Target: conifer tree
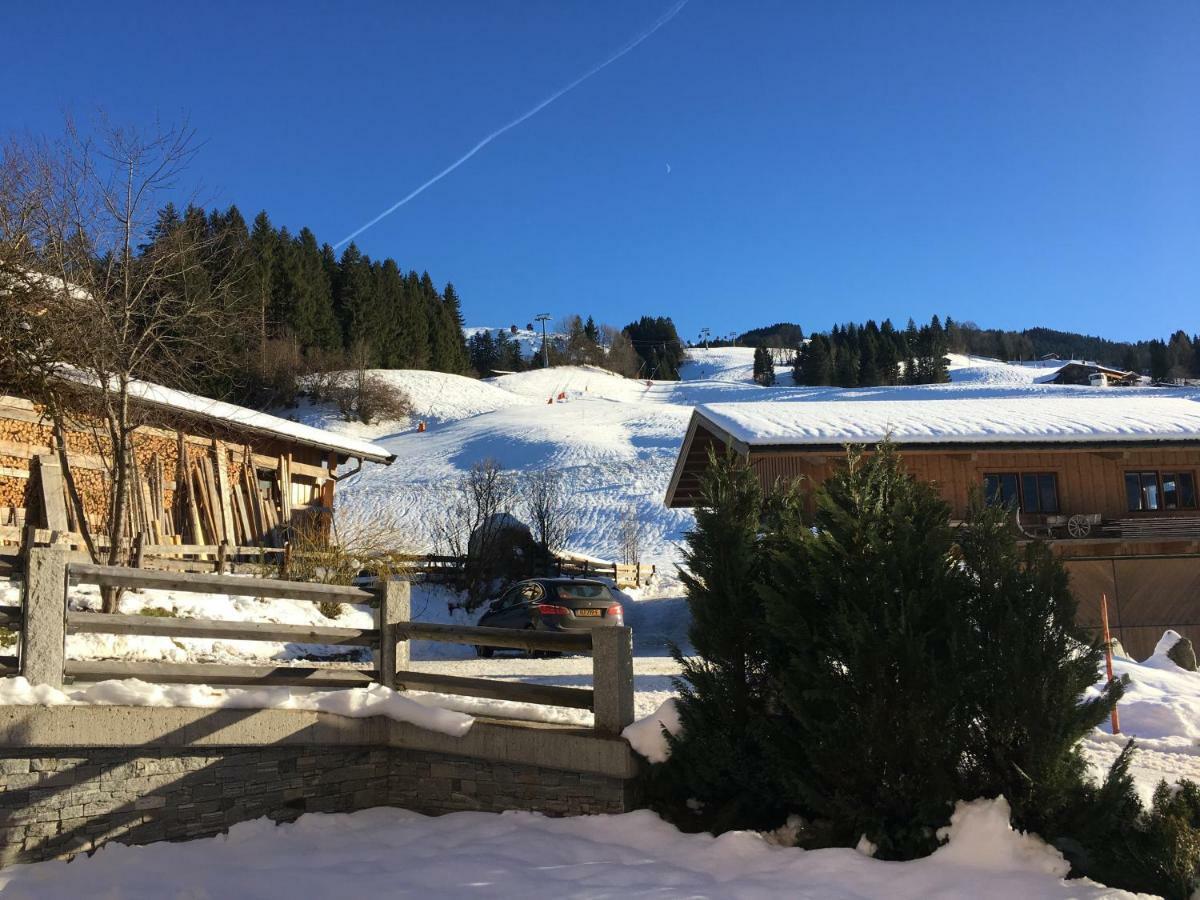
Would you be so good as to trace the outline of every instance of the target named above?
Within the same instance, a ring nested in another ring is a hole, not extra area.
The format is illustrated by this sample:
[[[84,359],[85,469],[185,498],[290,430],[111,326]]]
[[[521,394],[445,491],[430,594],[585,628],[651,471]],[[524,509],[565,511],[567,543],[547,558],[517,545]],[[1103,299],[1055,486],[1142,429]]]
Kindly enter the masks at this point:
[[[977,495],[965,526],[957,536],[961,573],[966,576],[969,600],[966,614],[972,624],[978,662],[970,676],[969,701],[975,709],[964,754],[963,790],[974,796],[1005,796],[1010,803],[1017,828],[1052,836],[1073,802],[1078,801],[1089,777],[1077,743],[1108,717],[1124,688],[1117,682],[1101,695],[1086,697],[1101,668],[1104,653],[1097,639],[1075,624],[1077,604],[1069,589],[1067,574],[1045,544],[1032,543],[1021,549],[1007,509],[985,506]]]
[[[904,858],[928,852],[936,846],[934,831],[946,822],[959,787],[957,776],[968,721],[961,711],[964,668],[954,649],[970,639],[964,590],[953,561],[949,509],[931,486],[903,474],[895,448],[885,443],[869,459],[855,452],[846,467],[817,491],[814,527],[796,529],[773,555],[764,588],[774,648],[772,665],[788,715],[775,745],[778,766],[792,806],[831,823],[833,841],[852,845],[863,833],[877,845],[883,858]]]
[[[452,283],[447,283],[442,295],[442,300],[451,329],[447,336],[452,346],[447,358],[448,364],[448,371],[456,373],[464,373],[468,367],[465,342],[463,331],[465,325],[461,309],[461,302]]]
[[[764,499],[755,473],[737,457],[710,455],[709,466],[701,481],[701,501],[695,511],[695,528],[686,535],[685,566],[680,568],[691,616],[689,635],[695,654],[674,650],[682,672],[676,683],[682,733],[672,740],[668,777],[682,797],[696,798],[702,805],[706,825],[719,829],[757,825],[767,827],[779,823],[783,809],[768,770],[762,738],[769,702],[766,663],[763,606],[751,587],[763,563],[764,544],[759,540]]]

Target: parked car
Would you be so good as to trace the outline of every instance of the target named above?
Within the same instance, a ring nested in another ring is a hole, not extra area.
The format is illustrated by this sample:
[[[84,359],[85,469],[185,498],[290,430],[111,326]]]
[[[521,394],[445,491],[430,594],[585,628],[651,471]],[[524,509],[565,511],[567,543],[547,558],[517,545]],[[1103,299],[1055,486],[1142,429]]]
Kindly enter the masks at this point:
[[[558,632],[578,631],[598,627],[623,625],[623,609],[608,586],[600,581],[575,578],[539,578],[519,582],[490,604],[476,624],[489,627]],[[477,646],[478,656],[490,657],[493,651],[491,647]]]

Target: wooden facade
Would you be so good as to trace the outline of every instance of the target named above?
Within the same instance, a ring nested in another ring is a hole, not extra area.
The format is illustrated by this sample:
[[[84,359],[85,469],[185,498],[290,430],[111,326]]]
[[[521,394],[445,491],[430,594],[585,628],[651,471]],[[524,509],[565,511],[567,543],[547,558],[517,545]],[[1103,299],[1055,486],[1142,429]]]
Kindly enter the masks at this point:
[[[1200,645],[1200,496],[1200,434],[1193,440],[1106,443],[1056,442],[995,445],[976,442],[932,445],[906,444],[900,447],[904,467],[913,475],[936,486],[957,519],[966,516],[972,491],[982,491],[988,475],[1050,475],[1055,494],[1051,512],[1021,512],[1018,523],[1032,537],[1047,538],[1070,572],[1083,624],[1098,625],[1100,594],[1108,596],[1114,632],[1134,657],[1149,656],[1165,628],[1173,628]],[[803,480],[815,485],[827,480],[845,461],[844,446],[752,446],[738,441],[698,413],[693,415],[666,497],[668,507],[691,507],[698,501],[699,482],[711,453],[734,452],[747,459],[766,490]],[[1171,509],[1159,495],[1154,509],[1133,509],[1127,487],[1127,474],[1159,473],[1158,490],[1162,493],[1162,472],[1191,482],[1193,497],[1177,496]],[[1065,524],[1073,515],[1088,519],[1087,536],[1071,538]]]
[[[187,410],[156,410],[154,425],[139,426],[133,438],[134,459],[126,535],[131,541],[141,535],[150,543],[276,545],[288,527],[303,519],[328,519],[332,512],[338,469],[349,457],[332,434],[325,448],[316,441],[289,440],[284,421],[276,435],[264,428],[250,428]],[[67,498],[52,424],[37,405],[25,399],[0,395],[0,526],[34,526],[69,532],[80,530],[74,506]],[[106,531],[111,503],[111,442],[98,424],[81,415],[70,422],[63,436],[69,461],[91,530],[98,534]]]

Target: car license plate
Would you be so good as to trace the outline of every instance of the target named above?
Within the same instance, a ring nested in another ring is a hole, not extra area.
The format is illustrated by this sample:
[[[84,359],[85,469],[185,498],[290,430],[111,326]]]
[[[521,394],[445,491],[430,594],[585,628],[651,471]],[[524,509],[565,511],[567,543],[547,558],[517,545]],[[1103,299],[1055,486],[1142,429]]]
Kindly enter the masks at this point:
[[[600,609],[579,609],[575,611],[576,616],[583,617],[600,617],[602,612]]]

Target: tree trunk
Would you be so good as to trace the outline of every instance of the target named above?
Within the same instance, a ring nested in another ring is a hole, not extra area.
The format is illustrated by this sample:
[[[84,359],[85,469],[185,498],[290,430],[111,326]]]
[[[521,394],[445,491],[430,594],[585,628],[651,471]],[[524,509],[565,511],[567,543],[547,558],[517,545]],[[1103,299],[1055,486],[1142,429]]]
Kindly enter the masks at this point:
[[[113,450],[114,470],[114,487],[113,502],[109,520],[109,540],[108,565],[120,565],[126,518],[128,514],[129,482],[131,443],[131,432],[127,426],[128,416],[128,398],[124,394],[120,397],[117,413],[119,421],[115,423],[116,427],[112,429],[115,439]],[[118,612],[118,606],[122,590],[115,587],[106,587],[101,590],[103,612],[111,614]]]

